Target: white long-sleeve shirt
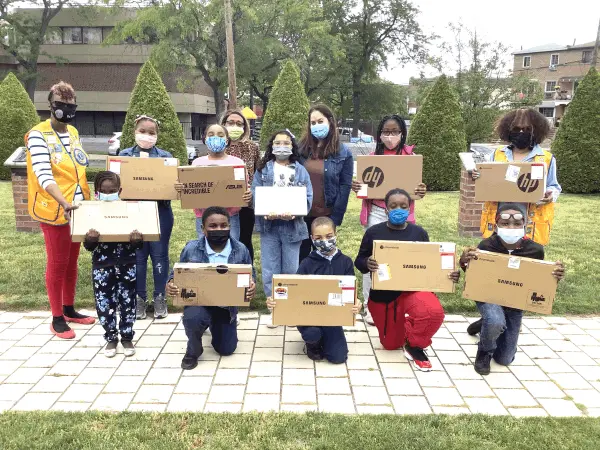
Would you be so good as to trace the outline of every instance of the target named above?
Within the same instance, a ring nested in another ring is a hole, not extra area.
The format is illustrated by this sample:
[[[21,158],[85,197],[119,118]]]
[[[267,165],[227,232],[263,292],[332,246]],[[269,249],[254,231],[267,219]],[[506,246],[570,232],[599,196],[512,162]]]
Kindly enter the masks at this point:
[[[30,153],[32,162],[32,168],[36,176],[41,187],[46,190],[49,185],[56,184],[56,182],[53,176],[51,162],[51,152],[41,132],[39,131],[31,131],[28,137],[27,146]],[[66,133],[57,133],[63,145],[67,151],[70,151],[70,137],[68,132]]]

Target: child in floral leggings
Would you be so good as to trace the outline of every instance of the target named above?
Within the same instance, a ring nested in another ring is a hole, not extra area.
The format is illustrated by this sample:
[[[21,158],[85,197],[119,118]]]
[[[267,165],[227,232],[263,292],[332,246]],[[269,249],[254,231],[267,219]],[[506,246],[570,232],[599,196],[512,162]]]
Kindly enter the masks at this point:
[[[120,333],[125,356],[131,356],[135,354],[135,348],[132,342],[134,334],[133,327],[136,317],[136,249],[140,248],[143,242],[143,236],[137,231],[133,231],[130,236],[130,243],[99,242],[100,234],[92,228],[86,235],[83,247],[92,252],[92,274],[93,288],[99,321],[105,331],[104,337],[107,342],[104,355],[110,358],[115,356],[118,343],[118,334]],[[119,176],[111,172],[100,172],[95,179],[95,185],[96,199],[103,201],[118,201],[121,190]],[[119,333],[117,329],[117,310],[120,310]]]

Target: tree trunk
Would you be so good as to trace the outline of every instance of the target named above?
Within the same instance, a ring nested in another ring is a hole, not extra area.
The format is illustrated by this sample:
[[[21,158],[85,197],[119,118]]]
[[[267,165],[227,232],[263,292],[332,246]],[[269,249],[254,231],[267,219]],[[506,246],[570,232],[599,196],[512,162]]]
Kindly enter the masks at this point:
[[[215,113],[218,118],[221,115],[224,110],[224,99],[225,101],[224,95],[220,90],[218,86],[212,86],[214,102],[215,104]]]
[[[37,77],[33,76],[29,76],[25,82],[25,89],[30,98],[33,103],[34,101],[34,96],[37,83]]]

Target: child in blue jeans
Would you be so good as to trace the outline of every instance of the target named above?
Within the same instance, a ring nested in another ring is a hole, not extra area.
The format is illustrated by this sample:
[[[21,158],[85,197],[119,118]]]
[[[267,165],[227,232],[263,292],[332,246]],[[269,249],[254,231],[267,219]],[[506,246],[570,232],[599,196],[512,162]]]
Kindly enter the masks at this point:
[[[301,263],[296,274],[303,275],[337,275],[354,276],[353,260],[341,252],[337,247],[336,225],[329,217],[318,217],[312,223],[311,238],[316,250],[312,251]],[[305,343],[305,352],[310,359],[316,361],[325,359],[334,364],[341,364],[346,362],[348,354],[348,346],[342,326],[297,326]],[[277,304],[269,296],[267,300],[267,306],[272,310]],[[353,313],[357,315],[362,306],[360,303],[353,306]]]
[[[107,342],[105,350],[105,356],[110,358],[115,356],[120,334],[125,356],[131,356],[135,354],[135,348],[132,342],[134,335],[133,325],[136,318],[136,252],[143,244],[143,235],[137,231],[133,231],[130,235],[130,243],[99,242],[100,235],[98,231],[91,228],[85,236],[84,247],[92,253],[92,274],[93,288],[99,321],[105,332],[104,337]],[[97,174],[94,185],[97,200],[104,201],[118,201],[121,190],[120,177],[112,172],[104,171]],[[120,310],[119,332],[117,330],[117,310]]]

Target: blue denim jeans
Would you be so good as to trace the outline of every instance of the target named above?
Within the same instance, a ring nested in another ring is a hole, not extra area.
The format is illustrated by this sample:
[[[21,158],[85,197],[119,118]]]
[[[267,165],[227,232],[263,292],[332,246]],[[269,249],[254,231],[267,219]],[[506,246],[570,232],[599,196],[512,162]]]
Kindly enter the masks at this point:
[[[219,307],[203,306],[185,306],[183,314],[183,323],[188,340],[186,354],[191,356],[198,357],[203,353],[202,336],[208,327],[212,336],[212,340],[211,344],[216,352],[223,356],[231,355],[235,351],[238,342],[236,321],[237,313],[235,308],[232,313],[227,309]]]
[[[504,365],[508,365],[514,360],[517,349],[517,344],[523,315],[523,311],[515,309],[487,303],[475,302],[482,317],[482,326],[480,334],[479,350],[493,355],[494,360],[499,364]]]
[[[173,213],[170,205],[166,206],[159,205],[159,217],[161,232],[160,240],[155,242],[144,242],[143,247],[136,252],[136,266],[137,274],[136,287],[137,295],[147,301],[147,269],[148,257],[151,258],[153,271],[154,285],[153,299],[160,294],[165,295],[165,291],[170,271],[169,252],[169,243],[173,227],[174,221]]]
[[[240,218],[239,213],[235,215],[230,217],[230,237],[235,238],[233,239],[240,240]],[[202,228],[202,218],[196,218],[196,229],[199,241],[204,238],[204,234]]]
[[[348,354],[348,348],[346,339],[344,334],[343,327],[339,326],[326,326],[322,327],[316,326],[298,326],[297,328],[306,344],[316,344],[320,342],[323,350],[323,354],[328,361],[334,364],[341,364],[346,362]]]
[[[302,241],[290,242],[289,239],[288,223],[276,219],[267,233],[260,233],[262,278],[263,286],[266,298],[272,296],[272,279],[273,275],[284,274],[296,274],[299,264],[299,258],[300,248]]]

